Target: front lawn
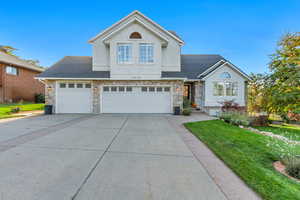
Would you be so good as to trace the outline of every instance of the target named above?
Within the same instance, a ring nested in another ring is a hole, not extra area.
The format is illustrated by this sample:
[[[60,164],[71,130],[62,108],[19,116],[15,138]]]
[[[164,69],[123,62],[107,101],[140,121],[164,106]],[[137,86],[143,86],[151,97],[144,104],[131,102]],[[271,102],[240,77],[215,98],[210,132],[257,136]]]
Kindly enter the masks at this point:
[[[273,147],[268,147],[267,145],[270,140],[269,136],[260,135],[244,129],[231,125],[220,120],[212,120],[210,121],[206,121],[187,123],[185,125],[192,133],[202,141],[221,159],[254,190],[264,198],[262,199],[273,200],[300,200],[300,184],[293,181],[282,175],[273,169],[272,162],[279,160],[279,152],[277,148]],[[285,145],[283,142],[281,145]]]
[[[0,119],[14,117],[14,115],[12,115],[11,110],[12,108],[19,107],[20,109],[20,111],[26,111],[43,110],[44,108],[44,104],[39,104],[26,103],[22,104],[0,104]]]
[[[300,141],[300,126],[298,125],[285,124],[281,125],[271,124],[271,125],[264,127],[254,127],[259,130],[264,131],[272,132],[272,133],[284,136],[292,140],[295,140]]]

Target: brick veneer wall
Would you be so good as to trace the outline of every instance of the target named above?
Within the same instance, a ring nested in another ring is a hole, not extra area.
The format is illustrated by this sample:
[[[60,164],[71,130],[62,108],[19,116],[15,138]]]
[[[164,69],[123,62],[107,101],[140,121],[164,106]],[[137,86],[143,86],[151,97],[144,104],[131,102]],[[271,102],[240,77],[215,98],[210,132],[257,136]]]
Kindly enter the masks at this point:
[[[8,74],[5,72],[5,68],[6,64],[0,63],[0,67],[1,73],[0,72],[2,85],[0,91],[1,98],[0,99],[1,102],[9,102],[22,100],[26,101],[30,101],[33,102],[34,100],[34,95],[37,93],[43,93],[43,95],[45,91],[44,88],[44,84],[33,78],[41,72],[38,72],[23,68],[14,66],[14,67],[18,68],[18,75],[12,75]]]

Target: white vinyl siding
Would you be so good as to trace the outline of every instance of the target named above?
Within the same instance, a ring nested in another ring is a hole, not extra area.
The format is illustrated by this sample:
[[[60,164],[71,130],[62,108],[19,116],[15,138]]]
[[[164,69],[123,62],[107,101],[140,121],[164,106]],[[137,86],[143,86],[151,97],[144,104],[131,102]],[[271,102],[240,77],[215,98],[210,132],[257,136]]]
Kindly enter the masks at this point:
[[[139,63],[143,64],[154,63],[154,49],[153,44],[142,43],[140,44],[139,45]]]
[[[132,63],[132,44],[126,43],[120,43],[119,45],[118,43],[117,52],[117,59],[119,64],[128,64]]]

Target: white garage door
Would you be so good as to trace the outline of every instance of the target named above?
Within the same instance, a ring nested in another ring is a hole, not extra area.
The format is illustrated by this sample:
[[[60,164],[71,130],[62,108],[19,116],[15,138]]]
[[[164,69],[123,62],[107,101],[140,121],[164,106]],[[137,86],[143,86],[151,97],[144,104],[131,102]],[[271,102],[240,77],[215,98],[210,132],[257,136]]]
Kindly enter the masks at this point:
[[[92,111],[92,99],[91,84],[89,83],[59,83],[58,86],[57,92],[57,96],[56,113],[91,113]]]
[[[138,86],[104,86],[101,94],[102,96],[102,104],[101,108],[103,113],[172,113],[171,100],[171,87],[167,86],[166,87],[142,86],[144,87]]]

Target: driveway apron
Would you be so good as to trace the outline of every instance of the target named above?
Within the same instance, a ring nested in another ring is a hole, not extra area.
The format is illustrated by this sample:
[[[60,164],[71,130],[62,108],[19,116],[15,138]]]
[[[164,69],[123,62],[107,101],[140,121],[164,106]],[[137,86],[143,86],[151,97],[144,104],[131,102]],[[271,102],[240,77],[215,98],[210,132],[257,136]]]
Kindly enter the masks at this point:
[[[57,199],[94,200],[98,199],[113,200],[140,200],[144,199],[167,200],[220,200],[227,199],[211,178],[203,167],[195,158],[177,133],[174,127],[170,124],[165,115],[96,115],[84,118],[80,115],[61,115],[55,115],[48,122],[40,117],[33,118],[27,123],[34,124],[40,122],[40,126],[31,131],[26,130],[26,122],[22,119],[0,126],[0,149],[9,143],[17,142],[14,146],[0,153],[0,199],[21,200],[49,200]],[[28,139],[20,143],[15,138],[21,136]],[[43,134],[39,137],[26,136],[34,133],[38,135],[39,130]],[[6,130],[14,134],[10,135],[1,130]],[[19,124],[19,131],[14,131],[13,126],[17,128]],[[49,131],[45,135],[45,129]],[[20,131],[25,127],[24,132]],[[57,126],[61,128],[52,128]]]

